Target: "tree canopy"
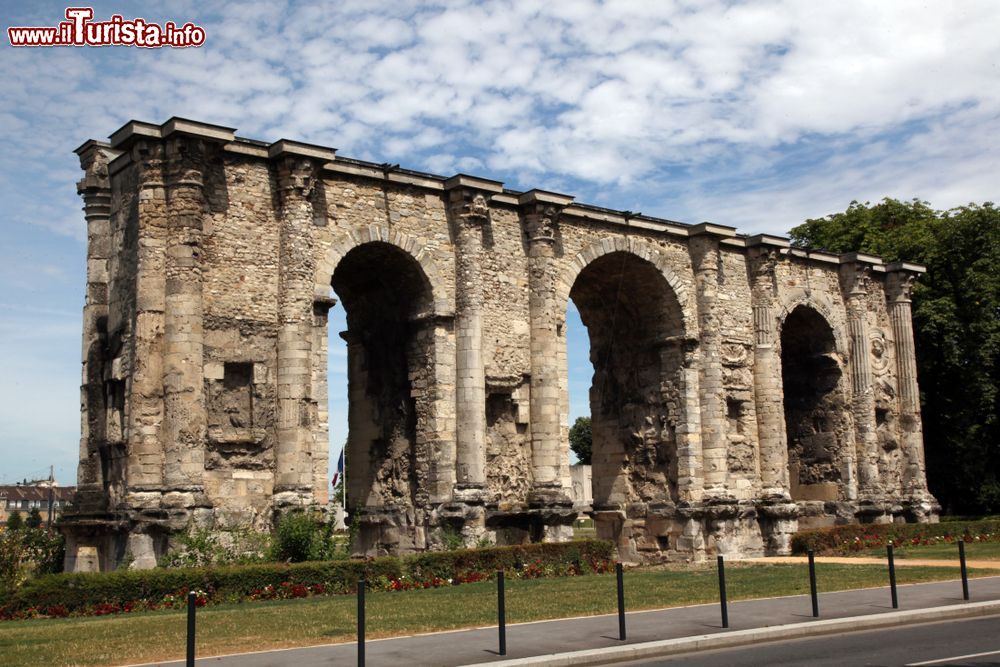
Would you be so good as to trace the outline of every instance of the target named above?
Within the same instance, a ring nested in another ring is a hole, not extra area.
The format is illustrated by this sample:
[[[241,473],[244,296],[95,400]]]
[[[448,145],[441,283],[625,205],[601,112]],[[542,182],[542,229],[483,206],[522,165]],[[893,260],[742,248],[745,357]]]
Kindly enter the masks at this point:
[[[25,521],[25,526],[32,529],[40,528],[43,522],[42,517],[38,508],[32,508],[27,519]]]
[[[24,524],[23,519],[20,513],[15,511],[8,516],[6,521],[6,525],[9,530],[20,530]]]
[[[569,433],[570,448],[574,452],[580,464],[591,465],[592,449],[592,430],[590,417],[578,417],[570,428]]]
[[[929,271],[913,287],[913,319],[929,487],[947,513],[1000,513],[1000,287],[1000,211],[991,203],[971,204],[946,211],[934,211],[927,202],[886,199],[876,204],[852,202],[845,212],[808,220],[790,231],[794,245],[821,248],[836,252],[861,252],[878,254],[888,261],[900,260],[924,264]]]

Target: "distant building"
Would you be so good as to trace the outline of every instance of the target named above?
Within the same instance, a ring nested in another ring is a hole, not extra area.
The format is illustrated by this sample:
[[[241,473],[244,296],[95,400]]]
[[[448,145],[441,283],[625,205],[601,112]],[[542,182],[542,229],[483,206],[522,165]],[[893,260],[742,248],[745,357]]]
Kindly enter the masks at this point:
[[[42,516],[43,522],[48,520],[48,509],[50,485],[52,489],[53,511],[54,516],[58,516],[65,507],[69,505],[76,490],[76,486],[64,487],[56,486],[54,482],[46,480],[22,484],[0,486],[0,520],[5,522],[12,513],[19,513],[23,519],[27,519],[32,509],[37,509]]]

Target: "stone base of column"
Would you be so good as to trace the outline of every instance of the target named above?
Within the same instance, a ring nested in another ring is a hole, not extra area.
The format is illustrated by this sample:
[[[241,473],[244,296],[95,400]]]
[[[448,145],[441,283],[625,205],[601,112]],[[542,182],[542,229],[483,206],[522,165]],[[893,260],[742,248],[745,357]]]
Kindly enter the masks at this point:
[[[528,506],[532,509],[563,508],[572,508],[573,502],[563,486],[557,483],[549,484],[537,484],[532,487],[528,495]]]
[[[323,512],[327,508],[316,505],[312,487],[306,486],[299,487],[276,487],[272,497],[272,506],[275,522],[284,514],[290,511],[309,509],[315,509]]]
[[[940,513],[942,508],[936,499],[928,492],[924,491],[913,494],[902,503],[909,521],[917,523],[938,523]]]
[[[768,556],[791,555],[791,538],[798,529],[799,506],[791,501],[787,494],[770,494],[758,499],[756,505],[762,538],[764,543],[764,554]]]
[[[470,505],[482,505],[485,503],[487,494],[482,484],[469,484],[457,483],[453,491],[453,502]]]
[[[390,555],[399,555],[423,551],[434,545],[433,529],[428,530],[427,517],[423,510],[416,510],[411,506],[402,504],[355,508],[352,513],[352,517],[356,531],[351,546],[351,556],[357,558],[366,558]]]

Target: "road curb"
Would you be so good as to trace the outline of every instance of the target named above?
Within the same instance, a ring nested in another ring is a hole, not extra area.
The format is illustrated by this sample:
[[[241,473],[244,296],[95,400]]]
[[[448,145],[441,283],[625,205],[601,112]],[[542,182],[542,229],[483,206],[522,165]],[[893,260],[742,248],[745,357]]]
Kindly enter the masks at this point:
[[[578,665],[595,665],[668,656],[682,653],[729,648],[777,640],[806,638],[839,633],[892,627],[912,624],[982,616],[1000,613],[1000,601],[983,601],[946,606],[792,624],[786,625],[691,636],[681,638],[545,655],[483,663],[476,663],[477,667],[501,666],[566,667]]]

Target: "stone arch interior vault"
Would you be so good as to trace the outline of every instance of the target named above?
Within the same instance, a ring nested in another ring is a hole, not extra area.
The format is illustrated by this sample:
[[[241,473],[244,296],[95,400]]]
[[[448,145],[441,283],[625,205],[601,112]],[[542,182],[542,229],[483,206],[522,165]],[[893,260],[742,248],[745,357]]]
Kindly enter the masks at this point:
[[[682,365],[683,318],[675,294],[660,272],[650,263],[630,253],[616,252],[597,258],[579,273],[570,293],[590,338],[590,356],[595,371],[590,394],[593,440],[593,500],[599,523],[603,512],[622,512],[637,505],[669,507],[677,501],[677,428],[681,420],[678,375]]]
[[[345,307],[348,329],[340,335],[347,341],[348,389],[348,435],[346,456],[348,469],[348,512],[357,513],[361,529],[354,549],[363,553],[384,548],[386,525],[403,529],[392,534],[396,548],[400,534],[412,534],[411,528],[420,521],[415,513],[427,491],[427,462],[431,459],[424,436],[429,403],[427,374],[432,366],[433,336],[426,331],[432,306],[430,286],[419,264],[408,254],[389,243],[373,242],[360,245],[345,254],[334,270],[331,285]]]
[[[788,453],[790,492],[793,500],[830,502],[841,500],[842,481],[848,477],[845,467],[852,442],[849,406],[844,388],[845,379],[840,364],[832,328],[818,311],[800,304],[786,317],[781,332],[781,360]]]

